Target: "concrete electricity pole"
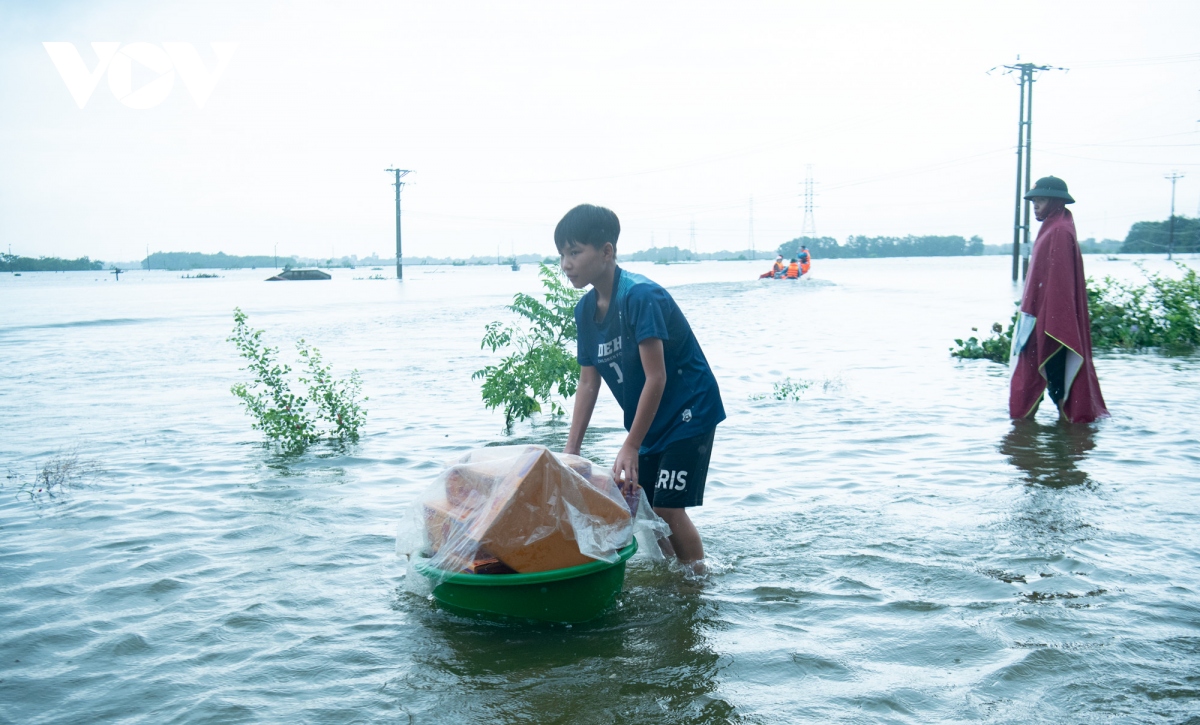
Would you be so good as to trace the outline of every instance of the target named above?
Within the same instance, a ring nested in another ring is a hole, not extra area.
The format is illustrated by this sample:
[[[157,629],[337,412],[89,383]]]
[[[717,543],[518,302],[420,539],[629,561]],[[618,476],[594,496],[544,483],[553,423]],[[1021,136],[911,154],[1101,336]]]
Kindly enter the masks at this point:
[[[395,189],[396,236],[396,265],[397,279],[403,280],[401,230],[401,190],[404,183],[400,180],[412,171],[408,170],[404,170],[395,168],[388,168],[386,171],[395,175],[394,185]]]
[[[1014,222],[1014,233],[1012,267],[1012,279],[1015,283],[1026,274],[1028,269],[1031,204],[1023,199],[1025,191],[1030,188],[1031,180],[1032,91],[1036,72],[1067,69],[1048,66],[1042,66],[1031,63],[1019,63],[1015,65],[1003,66],[1007,73],[1019,73],[1020,93],[1017,156],[1016,194]],[[1022,224],[1022,206],[1024,206],[1024,221]],[[1024,255],[1024,265],[1020,260]],[[1022,256],[1022,242],[1024,252]]]
[[[1175,204],[1175,189],[1177,180],[1184,177],[1184,175],[1173,171],[1170,175],[1163,177],[1171,181],[1172,188],[1171,199],[1171,209],[1169,223],[1168,261],[1172,260],[1173,255]]]

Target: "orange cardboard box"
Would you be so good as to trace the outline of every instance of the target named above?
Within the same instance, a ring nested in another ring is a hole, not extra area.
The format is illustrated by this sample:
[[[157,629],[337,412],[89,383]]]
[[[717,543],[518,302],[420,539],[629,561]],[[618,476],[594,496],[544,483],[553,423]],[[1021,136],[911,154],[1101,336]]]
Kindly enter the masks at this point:
[[[426,525],[435,550],[450,541],[454,552],[448,552],[447,568],[471,565],[479,549],[488,552],[513,569],[522,573],[556,570],[593,561],[581,552],[575,540],[566,536],[573,533],[566,509],[567,504],[611,526],[630,520],[630,510],[620,501],[614,501],[565,465],[545,448],[531,450],[520,458],[516,467],[498,480],[493,479],[488,503],[477,509],[453,502],[469,500],[477,505],[481,498],[466,494],[487,489],[486,481],[475,479],[462,467],[456,467],[446,477],[447,499],[426,503]]]
[[[423,512],[425,525],[432,548],[444,558],[443,567],[449,570],[463,569],[476,558],[475,553],[477,546],[470,541],[471,524],[476,512],[464,506],[454,506],[446,498],[425,502]],[[450,548],[443,552],[448,543]]]

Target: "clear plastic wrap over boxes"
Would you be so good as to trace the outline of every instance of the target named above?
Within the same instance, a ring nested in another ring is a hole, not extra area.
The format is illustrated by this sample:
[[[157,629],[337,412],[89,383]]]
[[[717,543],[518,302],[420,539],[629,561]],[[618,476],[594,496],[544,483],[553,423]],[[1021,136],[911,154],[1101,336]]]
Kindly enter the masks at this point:
[[[598,560],[617,562],[617,551],[630,543],[637,528],[655,538],[669,534],[669,527],[653,513],[638,485],[625,496],[608,471],[581,457],[554,453],[542,446],[507,446],[473,450],[445,469],[416,503],[398,535],[397,552],[428,557],[428,564],[446,573],[528,573],[560,569]]]

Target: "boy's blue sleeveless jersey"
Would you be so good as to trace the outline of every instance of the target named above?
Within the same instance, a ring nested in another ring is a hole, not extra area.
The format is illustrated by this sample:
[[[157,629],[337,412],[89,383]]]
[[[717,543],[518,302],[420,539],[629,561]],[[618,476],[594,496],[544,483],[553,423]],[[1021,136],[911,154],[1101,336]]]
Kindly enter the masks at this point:
[[[657,338],[663,342],[667,381],[658,410],[640,450],[642,454],[662,452],[669,443],[705,433],[726,418],[716,380],[683,313],[665,289],[643,276],[618,269],[615,273],[614,292],[605,319],[599,323],[595,322],[596,292],[592,289],[576,304],[575,315],[578,333],[578,360],[580,365],[596,367],[624,411],[624,425],[627,431],[631,427],[645,382],[638,346],[644,339]]]

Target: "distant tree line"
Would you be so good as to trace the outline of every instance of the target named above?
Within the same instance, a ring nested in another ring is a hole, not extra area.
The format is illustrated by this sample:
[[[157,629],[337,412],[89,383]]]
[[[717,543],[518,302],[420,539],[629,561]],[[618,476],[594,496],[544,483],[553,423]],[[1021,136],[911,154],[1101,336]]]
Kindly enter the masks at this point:
[[[1170,219],[1156,222],[1148,221],[1137,222],[1133,224],[1121,248],[1121,253],[1166,253],[1170,244]],[[1173,251],[1177,253],[1200,252],[1200,219],[1176,215],[1174,219],[1174,240]]]
[[[42,257],[36,258],[26,257],[5,253],[0,253],[0,269],[12,273],[19,272],[52,271],[58,272],[67,271],[82,271],[101,270],[104,262],[98,261],[92,261],[86,256],[76,259],[64,259],[56,257]]]
[[[800,237],[779,245],[778,253],[789,259],[796,256],[801,245],[807,246],[815,259],[826,258],[918,257],[937,256],[975,256],[984,254],[984,244],[982,238],[973,235],[969,240],[961,236],[933,236],[871,237],[850,235],[844,244],[840,244],[833,237]]]
[[[277,257],[270,255],[244,256],[227,255],[222,252],[211,254],[179,252],[157,252],[147,256],[142,263],[143,269],[176,270],[213,269],[274,268],[277,260],[286,267],[296,265],[296,257]]]
[[[698,252],[673,246],[657,247],[621,255],[622,259],[626,261],[674,262],[712,260],[726,261],[737,260],[763,259],[769,256],[764,250],[755,251],[749,249],[737,251]]]

